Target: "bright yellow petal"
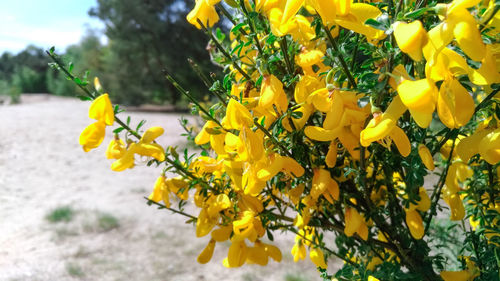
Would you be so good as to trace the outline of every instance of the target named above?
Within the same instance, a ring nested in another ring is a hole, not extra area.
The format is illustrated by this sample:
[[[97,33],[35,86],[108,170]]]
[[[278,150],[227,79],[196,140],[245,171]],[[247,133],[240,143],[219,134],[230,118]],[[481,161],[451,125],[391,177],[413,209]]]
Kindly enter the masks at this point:
[[[466,125],[474,113],[475,107],[473,98],[463,86],[456,79],[452,79],[443,83],[439,91],[437,102],[437,111],[441,121],[449,128],[458,128]]]
[[[114,113],[112,105],[110,100],[108,94],[102,94],[93,101],[89,109],[89,117],[102,122],[109,126],[109,125],[113,125],[114,121]]]
[[[425,231],[422,219],[418,211],[414,210],[412,211],[407,211],[406,214],[406,222],[413,238],[417,239],[421,239],[424,235],[424,231]]]
[[[105,130],[106,126],[104,122],[98,121],[88,126],[84,129],[80,135],[79,139],[79,143],[83,146],[83,150],[86,152],[90,151],[90,150],[98,147],[102,142],[104,138],[105,134]]]
[[[216,241],[211,239],[207,245],[204,249],[200,254],[197,259],[198,263],[202,264],[206,264],[207,263],[211,260],[214,250],[216,242]]]
[[[319,249],[315,248],[310,250],[310,258],[312,262],[317,266],[315,267],[319,267],[323,269],[327,269],[327,265],[325,262],[323,252]]]
[[[403,157],[407,157],[410,154],[411,150],[411,145],[409,140],[407,136],[404,131],[400,128],[396,126],[392,130],[390,134],[390,136],[394,142],[400,153]]]
[[[479,144],[479,153],[489,164],[494,165],[500,162],[500,129],[496,129],[488,134],[483,138]]]
[[[314,140],[321,141],[330,141],[335,139],[340,135],[341,131],[342,128],[338,128],[334,130],[325,130],[324,128],[315,126],[306,126],[304,130],[305,135],[309,138]]]
[[[398,92],[402,102],[408,109],[413,110],[425,112],[433,112],[435,108],[435,98],[437,95],[437,89],[433,82],[427,79],[422,79],[416,81],[404,80],[398,87]]]
[[[397,43],[401,50],[409,55],[413,60],[418,61],[422,60],[423,57],[422,52],[422,48],[427,42],[427,34],[420,21],[414,21],[410,23],[400,22],[396,22],[394,25],[394,35]]]
[[[476,61],[480,61],[483,59],[485,52],[485,45],[482,40],[477,24],[474,18],[467,10],[463,9],[456,9],[450,21],[453,20],[457,22],[453,30],[453,33],[460,47],[465,53],[468,56],[472,59]]]
[[[419,144],[418,149],[418,153],[423,163],[427,169],[432,171],[435,167],[433,158],[427,146],[423,144]]]
[[[164,133],[164,129],[161,127],[151,127],[144,133],[140,141],[140,142],[145,143],[152,143],[153,141]]]

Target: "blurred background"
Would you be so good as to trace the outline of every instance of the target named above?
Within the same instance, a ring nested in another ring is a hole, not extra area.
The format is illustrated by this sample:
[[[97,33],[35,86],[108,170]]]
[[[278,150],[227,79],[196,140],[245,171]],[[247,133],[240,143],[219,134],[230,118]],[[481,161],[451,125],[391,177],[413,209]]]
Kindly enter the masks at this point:
[[[300,281],[321,279],[314,266],[308,259],[295,264],[289,250],[293,247],[294,234],[275,233],[275,243],[283,252],[283,261],[279,263],[272,261],[265,267],[249,265],[236,269],[225,269],[221,262],[227,254],[229,243],[218,243],[212,261],[205,265],[196,264],[196,258],[208,242],[208,237],[196,238],[193,225],[185,223],[185,218],[147,205],[145,199],[150,193],[162,168],[145,167],[145,159],[137,159],[137,168],[119,173],[110,171],[111,160],[105,159],[104,153],[113,128],[108,128],[106,139],[100,147],[85,154],[77,141],[81,131],[93,121],[88,116],[89,103],[74,98],[81,93],[73,83],[48,66],[50,60],[44,51],[53,46],[67,63],[73,62],[75,74],[81,75],[90,69],[90,79],[97,75],[114,102],[129,106],[150,104],[175,106],[179,110],[188,104],[165,80],[161,71],[166,69],[199,99],[209,94],[186,61],[190,57],[207,72],[221,73],[211,62],[206,49],[207,37],[185,21],[185,16],[195,1],[171,0],[2,0],[0,4],[0,280],[14,281],[93,280],[269,280]],[[180,113],[165,113],[137,110],[121,114],[132,118],[131,125],[135,126],[143,119],[148,120],[144,127],[163,126],[166,132],[158,141],[164,146],[173,145],[187,147],[179,123]],[[197,210],[187,205],[186,212],[197,215]],[[186,116],[194,124],[198,124],[193,117]]]
[[[49,60],[45,53],[51,46],[55,46],[57,53],[63,56],[68,63],[73,61],[75,73],[81,75],[88,69],[91,77],[98,76],[106,90],[110,93],[113,101],[128,105],[136,105],[148,103],[161,104],[182,105],[182,98],[161,74],[163,69],[169,70],[183,85],[189,85],[189,90],[198,97],[202,96],[206,89],[187,62],[188,57],[199,64],[206,73],[220,71],[210,61],[206,48],[207,38],[203,33],[190,25],[184,18],[194,5],[194,1],[178,0],[53,0],[49,1],[19,0],[19,1],[0,1],[0,94],[12,96],[14,103],[20,93],[49,93],[60,96],[74,96],[78,93],[76,85],[66,82],[62,74],[48,67]]]

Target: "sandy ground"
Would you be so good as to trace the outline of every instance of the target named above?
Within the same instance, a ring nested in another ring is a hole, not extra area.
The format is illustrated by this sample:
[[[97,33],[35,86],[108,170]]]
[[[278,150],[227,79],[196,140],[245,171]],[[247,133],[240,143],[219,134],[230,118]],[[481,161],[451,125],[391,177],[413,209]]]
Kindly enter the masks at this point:
[[[74,99],[39,95],[23,97],[23,101],[20,105],[0,106],[0,280],[238,280],[321,280],[311,261],[293,263],[290,252],[293,242],[293,235],[281,236],[277,242],[285,256],[281,263],[272,262],[266,267],[252,265],[236,269],[227,269],[222,266],[222,260],[227,252],[228,244],[218,244],[212,261],[206,265],[198,265],[195,260],[207,242],[207,238],[195,238],[194,229],[183,217],[147,205],[143,197],[148,196],[159,173],[159,168],[138,167],[119,173],[110,171],[111,162],[104,157],[105,147],[111,135],[111,131],[108,127],[108,139],[102,147],[85,154],[78,143],[78,135],[92,120],[87,117],[88,103]],[[145,127],[158,125],[166,128],[166,134],[159,141],[162,145],[184,143],[179,135],[182,130],[178,122],[179,115],[135,112],[130,114],[134,125],[142,119],[148,120]],[[76,212],[70,222],[49,223],[45,215],[62,206],[67,206]],[[118,227],[100,226],[99,219],[104,215],[116,219]]]

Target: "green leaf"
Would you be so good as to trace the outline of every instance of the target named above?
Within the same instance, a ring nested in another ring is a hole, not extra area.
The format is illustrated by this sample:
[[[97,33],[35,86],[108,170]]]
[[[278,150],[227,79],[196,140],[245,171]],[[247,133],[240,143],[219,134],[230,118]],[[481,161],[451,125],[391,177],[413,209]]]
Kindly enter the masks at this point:
[[[216,37],[219,41],[220,42],[224,40],[225,38],[225,34],[219,29],[221,28],[217,28],[216,31]]]
[[[235,33],[244,26],[245,26],[245,23],[240,23],[236,25],[232,28],[231,32]]]
[[[430,9],[426,7],[404,14],[404,18],[413,19],[413,20],[418,18],[420,17],[424,14]]]
[[[90,101],[93,99],[87,96],[81,95],[79,95],[76,97],[83,101]]]
[[[385,30],[387,29],[385,25],[374,19],[370,19],[372,18],[365,20],[365,24],[379,30],[387,31]]]
[[[137,126],[136,129],[136,131],[140,131],[139,130],[146,122],[146,120],[141,120]]]
[[[113,130],[114,135],[115,134],[118,134],[124,130],[124,128],[122,127],[120,127]]]

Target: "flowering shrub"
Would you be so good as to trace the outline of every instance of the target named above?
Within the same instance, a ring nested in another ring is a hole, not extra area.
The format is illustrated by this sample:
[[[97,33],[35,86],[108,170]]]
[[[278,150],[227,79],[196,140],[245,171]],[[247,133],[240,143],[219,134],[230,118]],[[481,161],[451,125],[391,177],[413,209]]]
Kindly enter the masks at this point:
[[[115,121],[119,123],[105,156],[114,160],[110,169],[119,172],[133,167],[136,155],[150,158],[150,163],[162,168],[147,201],[186,216],[195,225],[197,237],[210,237],[207,247],[199,251],[198,263],[209,262],[217,243],[229,240],[230,246],[223,264],[227,267],[238,267],[247,264],[267,265],[270,259],[279,262],[283,251],[290,251],[295,262],[309,258],[327,280],[498,280],[500,260],[500,184],[500,100],[500,21],[499,4],[493,0],[455,0],[450,3],[420,0],[357,2],[346,0],[268,0],[242,1],[198,0],[186,20],[209,35],[213,61],[225,68],[222,81],[198,72],[214,99],[208,107],[196,100],[165,71],[166,78],[192,101],[194,111],[206,121],[197,134],[186,126],[188,138],[201,149],[201,153],[179,155],[175,147],[163,147],[154,140],[164,133],[163,128],[153,127],[140,134],[143,121],[134,129],[117,117],[121,111],[118,106],[114,107],[96,79],[95,90],[88,90],[86,79],[76,77],[51,49],[49,54],[60,68],[85,91],[91,102],[89,117],[97,121],[85,128],[80,137],[80,143],[86,152],[100,145],[107,129]],[[285,250],[273,245],[273,236],[283,231],[296,233],[295,243]],[[229,35],[211,28],[220,20],[218,10],[232,25]],[[336,273],[328,271],[328,259],[343,259],[344,266]],[[187,201],[193,201],[200,213],[190,215],[183,210]],[[335,240],[327,239],[326,233],[334,233]],[[171,205],[174,196],[179,200],[178,206]],[[434,178],[438,181],[433,185],[424,183]]]

